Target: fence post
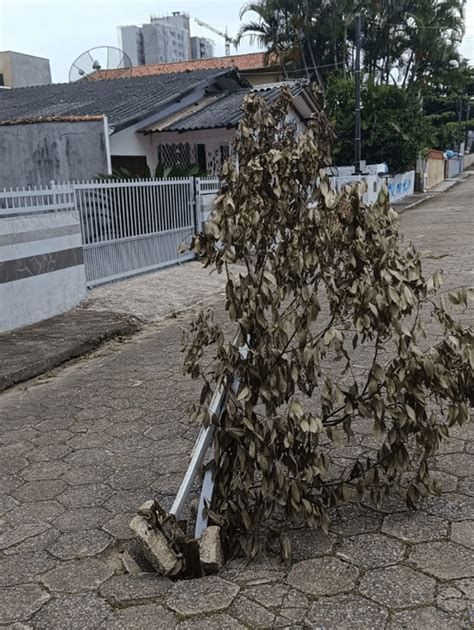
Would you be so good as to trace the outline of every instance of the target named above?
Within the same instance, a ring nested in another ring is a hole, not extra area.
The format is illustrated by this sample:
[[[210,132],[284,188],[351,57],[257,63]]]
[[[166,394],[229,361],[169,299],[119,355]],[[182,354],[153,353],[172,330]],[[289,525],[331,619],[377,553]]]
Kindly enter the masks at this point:
[[[200,220],[201,216],[200,191],[200,178],[194,177],[192,178],[194,211],[195,233],[198,234],[201,230]]]

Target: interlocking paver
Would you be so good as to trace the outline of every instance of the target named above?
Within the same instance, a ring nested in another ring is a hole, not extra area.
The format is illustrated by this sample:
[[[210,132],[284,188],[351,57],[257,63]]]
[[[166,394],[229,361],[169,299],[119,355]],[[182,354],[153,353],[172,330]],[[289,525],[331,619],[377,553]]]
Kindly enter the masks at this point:
[[[445,519],[449,521],[460,521],[473,518],[474,512],[474,497],[463,495],[465,494],[446,493],[439,497],[429,497],[420,505],[420,509],[434,515]]]
[[[60,563],[53,569],[41,577],[42,581],[49,590],[59,592],[71,593],[97,589],[103,582],[113,575],[114,570],[103,561],[97,558],[81,558],[83,559],[69,561]]]
[[[34,617],[32,626],[36,630],[97,630],[100,626],[113,612],[107,603],[96,595],[91,593],[84,593],[65,596],[57,596],[46,604]]]
[[[368,569],[395,564],[403,560],[406,549],[405,544],[383,535],[374,533],[372,534],[364,534],[344,539],[336,549],[337,556],[359,566],[359,567]]]
[[[35,524],[39,521],[47,522],[51,521],[64,512],[66,508],[55,500],[50,500],[46,501],[37,501],[25,503],[17,503],[6,516],[6,521],[10,524],[15,525],[31,523]]]
[[[113,516],[112,512],[102,507],[94,507],[90,508],[85,508],[69,509],[53,520],[54,526],[64,532],[73,531],[80,531],[90,529],[98,528],[108,521]]]
[[[428,628],[431,630],[468,630],[470,626],[464,621],[455,618],[433,607],[426,607],[394,614],[388,627],[388,630],[396,630],[414,628]]]
[[[0,586],[7,586],[20,584],[33,581],[37,581],[36,576],[50,570],[55,564],[55,559],[44,551],[39,551],[34,553],[21,553],[0,557]]]
[[[27,482],[15,490],[13,494],[16,499],[23,502],[31,502],[44,501],[53,499],[63,492],[67,487],[64,481],[57,479],[47,479],[43,480]]]
[[[287,578],[287,582],[296,588],[312,595],[318,596],[329,595],[348,591],[354,587],[359,575],[358,569],[350,564],[337,558],[323,557],[300,562],[294,565]]]
[[[448,524],[444,519],[421,512],[405,511],[407,512],[392,514],[385,517],[382,528],[383,532],[404,541],[414,543],[435,540],[445,538],[448,532]]]
[[[404,566],[393,566],[385,568],[380,568],[369,571],[362,577],[359,589],[361,593],[379,604],[390,607],[394,610],[431,603],[434,598],[436,582],[431,578]]]
[[[35,584],[24,584],[22,585],[0,589],[0,601],[2,602],[0,608],[0,624],[6,624],[28,619],[34,613],[42,607],[51,597],[46,590],[39,585]]]
[[[113,494],[113,490],[107,485],[98,483],[71,487],[67,488],[63,493],[57,496],[57,500],[65,506],[69,508],[94,507],[97,507],[101,505]]]
[[[305,619],[306,624],[312,628],[333,628],[339,630],[352,630],[356,629],[363,630],[370,628],[374,630],[384,630],[388,616],[388,612],[373,602],[357,595],[341,595],[339,596],[322,598],[312,605],[310,610]]]
[[[461,521],[459,522],[452,523],[451,530],[451,539],[455,542],[474,550],[474,521]]]
[[[54,629],[177,627],[183,630],[236,628],[374,627],[467,628],[474,595],[472,572],[472,549],[474,424],[450,429],[451,438],[432,463],[433,476],[440,484],[443,495],[423,501],[416,512],[408,511],[402,501],[392,498],[380,509],[365,500],[365,507],[350,505],[331,511],[330,535],[304,528],[288,530],[294,549],[294,567],[287,568],[272,554],[256,561],[232,560],[216,577],[172,583],[155,576],[123,576],[118,554],[130,536],[129,520],[143,501],[156,496],[169,507],[183,474],[198,428],[189,423],[188,406],[198,398],[201,383],[182,377],[181,329],[189,323],[188,314],[147,328],[126,343],[107,348],[70,366],[33,388],[28,384],[0,395],[0,514],[3,526],[0,539],[7,545],[0,556],[0,587],[10,594],[5,609],[14,630],[35,628]],[[446,288],[473,284],[474,252],[472,248],[474,176],[467,181],[401,216],[402,232],[432,257],[425,260],[427,273],[443,265]],[[350,443],[333,450],[336,473],[353,463],[359,453],[371,454],[379,441],[372,436],[372,420],[361,419],[354,423],[355,436]],[[134,303],[124,291],[125,283],[108,286],[106,293],[132,308]],[[183,266],[178,274],[195,288],[194,266]],[[158,274],[127,283],[145,290]],[[185,284],[174,288],[181,294],[186,293]],[[222,300],[218,298],[215,305],[222,312]],[[471,310],[463,316],[474,320]]]
[[[268,628],[272,628],[275,620],[275,614],[259,604],[241,595],[239,595],[235,600],[229,610],[229,613],[243,623],[246,627],[250,627],[262,630]]]
[[[185,616],[189,616],[215,612],[227,609],[231,604],[239,591],[239,587],[226,580],[216,576],[212,576],[199,579],[190,580],[174,583],[167,593],[166,600],[167,606],[180,615]]]
[[[82,531],[66,533],[62,534],[47,547],[48,551],[54,556],[63,560],[69,560],[77,558],[94,556],[99,554],[112,544],[113,538],[105,532],[100,530],[91,529]]]
[[[125,628],[164,628],[171,630],[176,627],[176,618],[171,612],[160,605],[156,604],[146,604],[144,605],[136,606],[122,610],[117,610],[100,626],[101,630],[122,630]]]
[[[136,604],[148,602],[161,602],[173,583],[170,580],[161,576],[152,574],[143,574],[138,576],[124,575],[117,575],[112,577],[101,585],[99,592],[112,605],[122,607],[128,604]]]
[[[205,617],[193,619],[188,619],[181,622],[176,626],[178,630],[245,630],[246,626],[245,626],[235,619],[224,613],[220,614],[217,614],[210,617]]]
[[[444,580],[474,577],[474,552],[453,542],[434,542],[430,543],[424,543],[414,546],[409,557],[410,563],[423,571],[440,579]]]
[[[38,522],[36,523],[27,523],[23,524],[3,530],[0,534],[0,549],[4,550],[27,539],[43,532],[50,527],[47,523]]]

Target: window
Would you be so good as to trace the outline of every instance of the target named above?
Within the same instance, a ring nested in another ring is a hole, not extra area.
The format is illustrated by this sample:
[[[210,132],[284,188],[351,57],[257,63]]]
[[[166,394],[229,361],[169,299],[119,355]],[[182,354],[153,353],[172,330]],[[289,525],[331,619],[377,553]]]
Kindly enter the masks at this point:
[[[145,156],[111,156],[112,170],[119,169],[125,169],[134,175],[137,175],[141,177],[149,177],[150,175],[146,158]]]
[[[170,168],[177,165],[184,166],[189,166],[195,163],[194,153],[189,143],[164,143],[159,145],[158,146],[158,162],[165,168]]]

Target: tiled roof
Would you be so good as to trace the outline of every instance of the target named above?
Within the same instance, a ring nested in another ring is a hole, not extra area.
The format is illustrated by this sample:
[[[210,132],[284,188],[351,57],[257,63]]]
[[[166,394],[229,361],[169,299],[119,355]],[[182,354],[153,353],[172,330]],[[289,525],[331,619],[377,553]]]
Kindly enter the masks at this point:
[[[179,73],[123,79],[118,81],[81,81],[73,83],[53,84],[4,90],[0,91],[0,121],[28,119],[40,117],[62,116],[107,115],[109,124],[119,130],[156,112],[167,102],[176,99],[200,85],[212,85],[220,77],[228,73],[228,70],[217,70],[200,70],[190,73]]]
[[[278,96],[283,84],[274,84],[252,89],[241,89],[231,92],[227,92],[209,97],[156,124],[141,130],[146,132],[157,131],[189,131],[203,129],[236,127],[243,116],[242,106],[245,96],[251,92],[257,92],[269,102],[273,102]],[[296,96],[306,88],[306,82],[289,82],[285,84],[291,88],[293,96]]]
[[[0,121],[0,125],[6,126],[10,125],[27,124],[54,122],[76,122],[99,121],[104,119],[103,115],[84,115],[80,116],[76,115],[65,115],[61,116],[39,116],[28,118],[24,118],[2,121]]]
[[[265,53],[260,52],[258,53],[253,53],[186,61],[181,62],[157,64],[150,64],[133,67],[127,70],[122,69],[116,70],[101,70],[90,77],[94,79],[113,79],[134,76],[144,76],[162,74],[166,74],[176,72],[192,71],[208,69],[236,68],[242,71],[259,69],[272,64],[265,61]]]

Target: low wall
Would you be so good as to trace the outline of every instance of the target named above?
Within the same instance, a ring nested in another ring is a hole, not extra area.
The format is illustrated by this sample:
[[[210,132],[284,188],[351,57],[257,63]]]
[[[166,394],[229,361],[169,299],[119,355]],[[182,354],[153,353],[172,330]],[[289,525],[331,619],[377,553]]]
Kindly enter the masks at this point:
[[[68,310],[78,304],[86,296],[86,288],[79,217],[77,211],[71,208],[60,210],[49,210],[20,213],[2,209],[0,204],[0,331],[7,331],[43,320]]]
[[[367,184],[367,192],[365,193],[363,198],[365,203],[374,203],[376,200],[384,179],[374,174],[364,174],[360,176],[354,175],[330,176],[331,185],[335,191],[339,192],[347,184],[352,184],[361,181],[365,181]]]
[[[387,177],[387,186],[389,193],[390,202],[398,201],[414,193],[415,179],[415,170],[397,174]]]
[[[427,189],[429,189],[443,181],[445,177],[445,159],[428,158],[426,161],[425,172],[427,177],[426,181],[426,185]]]
[[[457,158],[452,158],[446,161],[445,175],[447,179],[453,178],[460,174],[464,169],[463,163],[463,159],[462,159]]]
[[[474,153],[464,154],[464,170],[474,165]]]

